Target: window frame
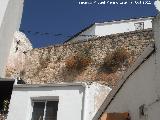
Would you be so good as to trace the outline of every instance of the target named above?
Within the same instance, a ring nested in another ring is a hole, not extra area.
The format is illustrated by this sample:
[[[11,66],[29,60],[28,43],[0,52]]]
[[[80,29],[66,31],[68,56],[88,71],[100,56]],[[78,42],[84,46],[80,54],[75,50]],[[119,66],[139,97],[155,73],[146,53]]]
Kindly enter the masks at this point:
[[[32,120],[32,116],[34,104],[36,102],[44,102],[45,103],[43,115],[43,120],[45,120],[47,107],[47,102],[49,101],[53,101],[58,102],[58,109],[59,107],[59,97],[57,96],[41,96],[39,97],[32,97],[31,100],[31,107],[32,105],[31,115],[30,119]],[[57,112],[58,114],[58,110],[57,108]]]

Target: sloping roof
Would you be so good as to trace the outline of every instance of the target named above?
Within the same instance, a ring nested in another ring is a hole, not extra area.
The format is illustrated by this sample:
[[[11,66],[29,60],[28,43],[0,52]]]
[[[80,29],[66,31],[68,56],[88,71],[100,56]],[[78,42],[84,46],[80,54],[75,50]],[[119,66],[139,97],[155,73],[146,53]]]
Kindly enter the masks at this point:
[[[55,84],[27,84],[15,85],[12,87],[17,88],[35,88],[48,87],[61,87],[74,86],[80,86],[84,87],[87,85],[84,83],[57,83]]]
[[[102,105],[101,106],[98,111],[95,115],[93,119],[94,120],[98,120],[102,114],[103,114],[114,98],[119,91],[123,86],[128,79],[132,74],[133,73],[141,66],[142,63],[143,65],[144,61],[146,61],[152,54],[153,53],[154,53],[155,48],[153,43],[149,45],[139,57],[136,61],[127,71],[123,76],[122,78],[117,84],[114,88],[109,94],[106,98]]]
[[[64,42],[65,43],[69,42],[69,41],[78,36],[82,33],[95,25],[98,25],[101,24],[99,25],[104,24],[113,24],[122,22],[126,22],[140,20],[150,19],[155,18],[151,16],[149,17],[143,17],[137,18],[125,19],[119,20],[115,20],[104,22],[96,22],[91,24],[85,28],[83,29],[82,30],[71,37]]]
[[[95,23],[93,23],[91,24],[85,28],[83,29],[79,32],[74,35],[65,41],[64,43],[68,42],[72,39],[78,36],[82,33],[95,25]]]

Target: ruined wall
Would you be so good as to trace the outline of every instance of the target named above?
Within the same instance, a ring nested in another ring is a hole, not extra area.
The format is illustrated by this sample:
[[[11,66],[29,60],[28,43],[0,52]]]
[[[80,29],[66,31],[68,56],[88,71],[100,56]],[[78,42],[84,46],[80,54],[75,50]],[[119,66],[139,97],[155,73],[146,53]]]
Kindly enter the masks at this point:
[[[120,78],[126,69],[140,54],[143,50],[149,43],[153,41],[153,37],[152,30],[149,29],[147,30],[130,32],[106,36],[97,38],[93,38],[90,40],[74,43],[69,44],[69,43],[62,45],[52,46],[44,48],[34,49],[30,51],[25,54],[25,59],[24,63],[23,70],[18,70],[22,73],[20,77],[24,80],[29,84],[41,84],[45,83],[64,82],[82,81],[89,82],[95,81],[104,84],[111,85],[115,85],[115,84]],[[101,72],[100,68],[104,61],[104,59],[108,54],[113,52],[117,47],[122,47],[126,49],[129,54],[129,57],[127,62],[127,66],[120,68],[115,72],[109,73]],[[82,56],[80,57],[86,57],[86,60],[80,62],[85,63],[86,65],[85,67],[83,65],[78,67],[84,67],[84,68],[81,70],[76,70],[74,69],[70,70],[66,67],[66,63],[70,62],[72,57],[75,58],[77,57],[77,54]],[[88,56],[90,56],[90,59],[88,60]]]

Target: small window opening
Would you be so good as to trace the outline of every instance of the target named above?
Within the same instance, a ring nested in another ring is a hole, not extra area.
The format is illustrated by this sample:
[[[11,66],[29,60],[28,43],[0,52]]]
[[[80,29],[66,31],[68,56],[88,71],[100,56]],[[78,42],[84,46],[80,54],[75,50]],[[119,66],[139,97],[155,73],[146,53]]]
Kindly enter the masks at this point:
[[[35,101],[33,102],[33,106],[32,119],[30,120],[57,120],[58,103],[58,101],[50,101],[47,100],[43,101]]]
[[[135,28],[135,30],[143,30],[144,28],[144,22],[139,22],[134,24]]]

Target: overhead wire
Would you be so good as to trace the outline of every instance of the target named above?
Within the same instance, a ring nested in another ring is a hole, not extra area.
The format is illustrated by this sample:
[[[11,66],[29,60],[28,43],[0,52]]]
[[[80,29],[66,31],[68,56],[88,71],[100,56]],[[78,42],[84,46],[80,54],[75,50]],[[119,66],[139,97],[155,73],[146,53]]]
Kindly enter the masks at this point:
[[[71,37],[75,35],[70,35],[59,33],[55,33],[57,34],[49,32],[44,32],[34,31],[28,30],[20,29],[21,32],[26,33],[33,35],[37,36],[35,35],[45,36],[49,36],[50,35],[56,37]],[[95,35],[90,35],[84,34],[80,34],[77,36],[90,37],[98,37]]]

